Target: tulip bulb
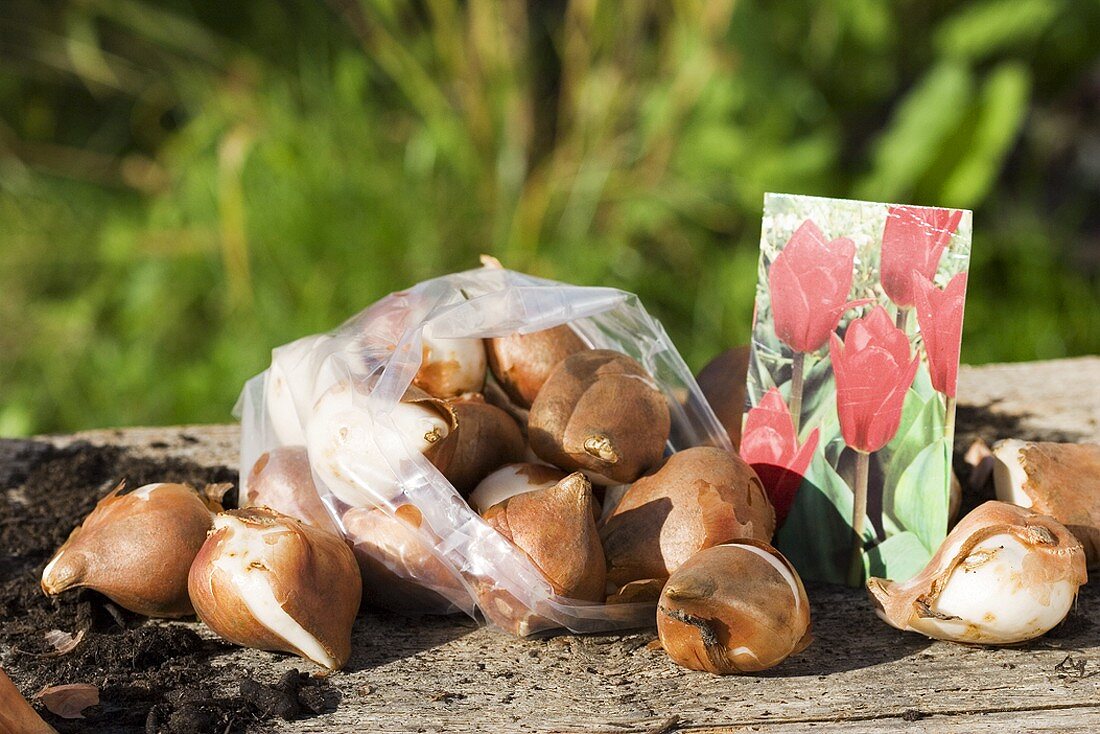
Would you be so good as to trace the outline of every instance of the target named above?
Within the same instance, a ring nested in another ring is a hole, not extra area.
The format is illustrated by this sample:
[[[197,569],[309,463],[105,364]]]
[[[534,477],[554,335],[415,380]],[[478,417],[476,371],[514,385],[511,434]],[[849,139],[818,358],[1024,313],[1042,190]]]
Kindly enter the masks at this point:
[[[241,507],[265,506],[318,528],[334,533],[338,532],[331,516],[318,494],[313,478],[306,448],[299,446],[278,447],[260,456],[250,471]]]
[[[332,336],[323,334],[305,337],[273,350],[271,363],[264,380],[264,405],[276,439],[280,445],[300,445],[305,443],[303,420],[315,396],[335,382],[334,369],[324,361],[328,351],[340,344]]]
[[[1007,503],[989,501],[972,511],[952,530],[924,570],[907,581],[900,583],[877,578],[868,579],[867,586],[880,618],[898,629],[913,631],[941,640],[997,645],[1017,643],[1042,635],[1063,620],[1073,604],[1079,586],[1086,582],[1085,556],[1079,541],[1056,520]]]
[[[502,465],[521,460],[525,449],[525,443],[518,425],[505,411],[487,403],[472,401],[453,401],[451,405],[457,424],[454,449],[451,457],[445,466],[440,467],[443,474],[462,495],[467,495],[490,473]]]
[[[749,346],[741,346],[726,350],[715,357],[703,367],[696,379],[703,394],[719,421],[728,433],[734,449],[740,445],[743,418],[747,401],[746,381],[750,352]]]
[[[0,734],[57,734],[56,730],[44,721],[22,695],[2,669],[0,669]]]
[[[412,383],[429,394],[439,398],[449,398],[468,392],[480,391],[484,383],[487,369],[485,351],[481,338],[438,338],[422,335],[422,363]]]
[[[996,495],[999,500],[1012,503],[1052,517],[1064,525],[1076,536],[1083,546],[1089,568],[1100,566],[1100,444],[1034,443],[1011,439],[997,443],[993,450],[994,462],[993,472]]]
[[[775,528],[775,515],[757,476],[746,462],[734,454],[714,447],[694,447],[672,455],[660,470],[633,483],[601,527],[600,532],[608,562],[608,579],[612,592],[630,582],[649,579],[665,579],[682,564],[701,550],[721,543],[744,538],[768,542]]]
[[[433,551],[429,541],[419,532],[423,521],[422,513],[414,505],[404,504],[392,516],[379,508],[351,508],[343,515],[343,522],[348,538],[352,543],[362,580],[365,603],[405,614],[442,614],[454,611],[454,604],[449,600],[461,598],[466,592],[462,582]]]
[[[351,506],[371,505],[398,495],[398,479],[393,466],[398,457],[385,449],[382,440],[392,438],[383,433],[372,411],[378,398],[362,393],[351,383],[342,383],[334,386],[318,400],[307,428],[307,447],[312,468],[328,489],[342,501]],[[389,415],[404,446],[410,450],[421,453],[438,467],[447,465],[455,448],[454,435],[457,423],[453,410],[443,401],[433,398],[417,388],[411,387],[400,402],[391,407]]]
[[[104,594],[124,608],[151,617],[178,617],[190,615],[193,611],[187,592],[187,575],[192,561],[201,548],[212,523],[212,509],[221,510],[220,506],[211,505],[189,486],[169,483],[149,484],[128,492],[122,483],[104,497],[58,550],[43,571],[41,586],[47,595],[56,595],[70,588],[89,587]]]
[[[484,514],[489,508],[502,502],[515,495],[540,489],[547,489],[555,485],[567,476],[566,472],[544,464],[520,462],[505,465],[485,477],[476,487],[468,498],[469,504],[480,514]]]
[[[488,524],[526,553],[550,582],[556,594],[570,598],[587,601],[603,601],[607,567],[595,523],[596,512],[591,484],[578,472],[569,475],[551,487],[515,495],[489,509],[483,515]]]
[[[350,657],[352,625],[361,599],[361,580],[353,553],[344,540],[267,508],[249,508],[222,513],[214,517],[214,527],[191,567],[187,586],[196,612],[200,619],[222,638],[247,647],[292,653],[331,670],[340,669]]]
[[[511,399],[519,406],[529,408],[554,368],[566,357],[589,348],[568,324],[527,334],[516,333],[509,336],[485,340],[490,369],[497,381]]]
[[[571,355],[558,364],[546,381],[531,407],[528,423],[529,444],[539,458],[567,470],[583,470],[592,482],[609,485],[632,482],[661,460],[670,430],[670,413],[666,398],[658,389],[652,378],[638,362],[623,354],[608,350],[586,350]]]
[[[658,604],[657,623],[660,641],[673,661],[687,668],[721,674],[759,671],[773,667],[791,655],[804,649],[812,640],[809,602],[801,581],[791,564],[772,546],[753,540],[740,540],[706,549],[693,556],[676,570],[665,585]]]

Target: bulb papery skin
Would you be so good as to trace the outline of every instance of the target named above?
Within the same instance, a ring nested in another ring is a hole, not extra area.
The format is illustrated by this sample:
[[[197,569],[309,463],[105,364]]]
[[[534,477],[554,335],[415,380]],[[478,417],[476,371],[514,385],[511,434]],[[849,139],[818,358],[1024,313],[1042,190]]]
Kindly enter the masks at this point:
[[[361,582],[354,555],[343,539],[266,508],[251,508],[219,514],[214,521],[214,527],[190,569],[188,589],[198,617],[222,638],[246,647],[287,652],[306,658],[328,669],[340,669],[350,656],[352,626],[361,598]]]
[[[767,542],[775,530],[775,514],[759,479],[751,467],[736,454],[714,447],[694,447],[673,454],[659,470],[634,482],[600,526],[600,533],[608,563],[609,594],[631,582],[650,579],[664,579],[700,550],[733,540],[748,538]]]
[[[802,582],[788,561],[771,545],[753,540],[740,540],[706,549],[694,555],[671,575],[660,594],[657,617],[659,639],[673,661],[687,668],[721,674],[752,672],[773,667],[810,644],[812,639],[810,607]]]
[[[632,482],[661,461],[669,437],[671,422],[668,400],[643,366],[625,354],[609,350],[584,350],[566,357],[552,371],[532,404],[527,423],[529,445],[541,460],[570,471],[584,471],[592,482],[609,485]]]
[[[334,533],[338,532],[337,526],[319,496],[313,479],[307,451],[304,446],[284,446],[265,453],[256,461],[249,474],[246,491],[241,502],[241,507],[265,506],[318,528]]]
[[[569,325],[563,324],[556,327],[527,334],[516,334],[486,340],[486,347],[492,372],[503,389],[514,403],[522,408],[529,408],[553,369],[565,358],[588,347]]]
[[[363,583],[363,599],[366,604],[405,614],[445,614],[457,610],[451,599],[462,599],[467,593],[461,580],[454,575],[443,561],[435,556],[428,538],[421,534],[422,514],[414,505],[400,505],[392,516],[380,508],[361,507],[349,509],[342,518],[348,539],[352,542]]]
[[[183,484],[157,483],[142,486],[126,493],[122,483],[104,497],[58,550],[42,572],[41,587],[47,595],[55,595],[71,588],[87,587],[103,593],[125,609],[151,617],[178,617],[190,615],[193,611],[187,592],[187,573],[192,561],[202,546],[212,522],[212,509],[221,509],[202,498],[193,488]]]
[[[750,348],[746,345],[728,349],[719,354],[704,366],[697,376],[698,385],[719,421],[727,431],[734,447],[738,447],[740,443],[743,417],[747,398],[746,383],[750,353]]]
[[[551,584],[555,593],[573,599],[596,602],[604,599],[606,564],[595,523],[597,512],[591,485],[580,472],[574,472],[550,487],[514,495],[483,513],[486,522],[525,553]]]
[[[382,407],[379,400],[358,390],[350,383],[341,383],[334,386],[317,401],[307,428],[307,448],[312,469],[330,491],[342,501],[352,506],[373,505],[396,497],[400,490],[395,465],[408,451],[421,453],[438,466],[446,464],[454,447],[450,438],[456,426],[454,413],[440,401],[426,396],[415,388],[411,388],[405,399],[392,407],[387,416],[376,416]],[[391,420],[394,431],[388,429]]]
[[[450,398],[464,393],[481,391],[487,371],[487,360],[482,340],[475,338],[437,338],[424,334],[422,338],[422,362],[413,384],[437,398]]]
[[[515,495],[540,489],[548,489],[564,479],[567,473],[556,468],[544,464],[523,462],[504,465],[483,479],[476,487],[468,498],[469,503],[479,514]]]
[[[467,401],[451,401],[450,406],[455,416],[457,427],[453,440],[455,445],[450,459],[445,466],[439,467],[446,478],[463,496],[467,496],[483,479],[500,466],[521,460],[525,449],[524,437],[514,419],[501,409],[483,402]]]
[[[1083,546],[1089,569],[1100,568],[1100,444],[1083,443],[1028,442],[1011,439],[996,443],[993,449],[993,474],[996,494],[999,499],[1023,506],[1052,517],[1074,534]]]
[[[960,521],[922,572],[902,584],[874,577],[866,582],[879,617],[898,629],[915,631],[937,639],[969,643],[995,645],[1020,643],[1043,634],[1061,622],[1073,605],[1079,586],[1087,581],[1084,550],[1072,533],[1054,519],[1011,504],[991,500],[978,507]]]

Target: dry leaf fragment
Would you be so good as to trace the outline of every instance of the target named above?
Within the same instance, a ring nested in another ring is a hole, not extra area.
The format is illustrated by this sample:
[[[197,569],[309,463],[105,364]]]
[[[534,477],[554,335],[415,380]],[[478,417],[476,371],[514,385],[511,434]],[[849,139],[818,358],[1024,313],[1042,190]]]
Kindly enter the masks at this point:
[[[67,719],[74,719],[83,718],[83,711],[88,708],[99,704],[99,689],[95,685],[78,683],[54,686],[45,688],[33,697],[37,700],[41,700],[47,709],[58,716]]]
[[[84,638],[87,628],[82,628],[75,635],[61,630],[51,630],[45,633],[46,642],[54,649],[54,653],[50,654],[51,657],[58,656],[62,656],[70,652],[76,648]]]

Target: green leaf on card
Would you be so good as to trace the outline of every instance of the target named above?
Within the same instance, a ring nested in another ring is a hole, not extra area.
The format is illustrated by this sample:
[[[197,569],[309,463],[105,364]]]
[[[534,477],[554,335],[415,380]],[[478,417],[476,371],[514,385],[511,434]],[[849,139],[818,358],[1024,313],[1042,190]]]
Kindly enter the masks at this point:
[[[818,453],[814,458],[795,499],[790,514],[776,537],[776,546],[791,562],[803,578],[835,583],[846,583],[848,566],[852,550],[851,522],[853,509],[852,489]],[[869,542],[873,537],[872,523],[865,519],[864,541]]]
[[[890,537],[865,553],[868,575],[898,581],[907,580],[923,569],[933,555],[915,533],[907,531]]]
[[[893,492],[893,515],[904,528],[913,532],[930,552],[939,546],[946,535],[950,470],[950,452],[947,440],[941,438],[926,446],[904,470]]]
[[[944,437],[946,409],[942,395],[934,393],[925,401],[912,389],[906,397],[901,425],[897,434],[883,453],[887,458],[884,468],[883,501],[884,512],[895,520],[899,519],[894,509],[896,491],[902,475],[915,459],[930,443]]]

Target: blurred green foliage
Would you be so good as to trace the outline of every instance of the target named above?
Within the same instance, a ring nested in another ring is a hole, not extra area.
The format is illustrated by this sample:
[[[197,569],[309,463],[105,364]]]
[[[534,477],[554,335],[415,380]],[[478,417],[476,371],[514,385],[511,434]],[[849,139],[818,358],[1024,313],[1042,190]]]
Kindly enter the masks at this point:
[[[513,268],[583,284],[608,284],[635,291],[663,322],[692,366],[749,337],[762,194],[778,191],[975,208],[973,269],[963,354],[965,361],[1016,360],[1100,352],[1100,56],[1100,4],[1092,0],[980,0],[970,3],[878,0],[609,2],[322,0],[54,0],[8,0],[0,6],[0,436],[110,425],[226,420],[243,380],[266,366],[272,346],[332,326],[385,293],[438,274],[476,266],[478,253],[492,253]]]

